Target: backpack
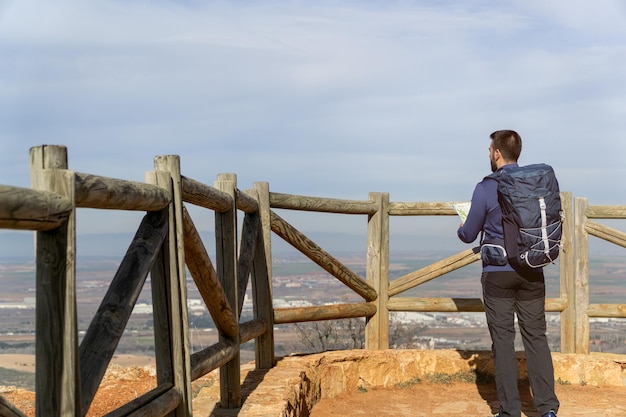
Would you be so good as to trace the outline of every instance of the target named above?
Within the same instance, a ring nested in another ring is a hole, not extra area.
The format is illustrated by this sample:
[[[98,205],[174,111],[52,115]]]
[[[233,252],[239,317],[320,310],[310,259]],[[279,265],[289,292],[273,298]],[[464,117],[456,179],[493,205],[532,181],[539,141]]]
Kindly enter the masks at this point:
[[[554,262],[558,257],[561,247],[562,225],[564,217],[561,204],[559,186],[552,167],[546,164],[535,164],[525,166],[504,168],[487,177],[498,180],[498,200],[501,208],[503,220],[504,244],[509,263],[516,269],[540,268]]]

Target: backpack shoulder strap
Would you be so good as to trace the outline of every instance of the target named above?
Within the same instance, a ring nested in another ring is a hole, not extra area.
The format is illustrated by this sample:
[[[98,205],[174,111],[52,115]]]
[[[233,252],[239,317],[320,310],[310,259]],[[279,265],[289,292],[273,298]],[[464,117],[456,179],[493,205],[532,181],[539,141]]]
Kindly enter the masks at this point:
[[[490,179],[492,179],[498,181],[501,175],[501,171],[496,171],[484,177],[483,180]]]

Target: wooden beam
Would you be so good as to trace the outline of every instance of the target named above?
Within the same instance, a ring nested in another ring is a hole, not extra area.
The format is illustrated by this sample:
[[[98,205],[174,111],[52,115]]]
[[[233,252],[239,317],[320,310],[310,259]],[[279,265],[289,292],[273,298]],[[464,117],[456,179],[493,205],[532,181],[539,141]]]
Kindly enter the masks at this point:
[[[237,280],[237,216],[235,203],[227,212],[215,213],[215,226],[217,269],[217,273],[231,308],[237,312],[238,295]],[[220,404],[222,408],[239,408],[241,404],[240,368],[239,343],[237,330],[237,336],[234,341],[237,348],[237,353],[233,359],[220,368]],[[214,187],[229,194],[235,202],[236,174],[219,174]],[[220,334],[220,341],[225,341],[224,335]]]
[[[480,253],[475,253],[474,249],[469,249],[462,252],[405,275],[391,282],[389,288],[389,297],[393,296],[445,274],[470,264],[476,261],[480,260]]]
[[[615,318],[626,318],[626,304],[590,304],[587,309],[586,313],[588,317]]]
[[[269,369],[275,365],[274,342],[274,333],[272,287],[271,240],[270,210],[269,195],[269,185],[265,183],[254,183],[254,189],[249,192],[253,193],[259,203],[259,227],[253,263],[252,282],[253,312],[254,317],[263,321],[267,329],[255,339],[255,368],[260,369]]]
[[[182,188],[180,170],[180,158],[174,154],[154,157],[155,175],[156,185],[168,190],[172,196],[172,202],[166,209],[169,227],[169,233],[161,251],[164,256],[159,257],[151,273],[153,294],[153,311],[155,319],[155,341],[158,383],[174,383],[174,389],[180,393],[182,399],[172,416],[179,417],[188,417],[192,415],[192,399],[190,373],[190,357],[188,322],[186,270],[185,265]]]
[[[235,358],[239,351],[239,347],[231,341],[226,340],[222,340],[200,351],[196,352],[191,355],[191,379],[195,380],[212,371],[223,366]]]
[[[482,299],[478,298],[450,298],[446,297],[438,298],[425,298],[403,297],[391,297],[388,302],[388,309],[391,311],[416,312],[483,312],[484,310]]]
[[[205,304],[210,313],[219,332],[232,340],[236,340],[238,333],[237,316],[232,309],[208,254],[188,212],[185,208],[183,211],[183,222],[185,234],[185,258],[187,266]]]
[[[257,318],[240,324],[240,344],[245,343],[264,334],[267,330],[267,325],[264,320]]]
[[[271,212],[271,227],[274,232],[297,249],[314,262],[346,285],[367,301],[374,301],[377,297],[376,290],[359,276],[352,271],[283,219],[274,212]]]
[[[574,232],[573,228],[574,222],[573,203],[572,194],[568,192],[561,192],[561,198],[562,208],[564,215],[564,221],[562,225],[562,249],[560,255],[559,265],[560,285],[560,298],[567,300],[567,306],[560,312],[560,332],[561,336],[560,347],[561,353],[575,353],[576,304],[575,301],[576,296],[575,289],[575,271]]]
[[[588,354],[590,349],[589,330],[589,317],[586,310],[589,306],[589,272],[588,265],[589,263],[588,234],[585,227],[587,220],[585,213],[588,204],[586,198],[576,197],[574,203],[574,253],[576,257],[575,270],[575,314],[576,318],[575,327],[575,353],[582,354]]]
[[[587,233],[622,247],[626,247],[626,233],[616,229],[594,221],[587,220],[585,224],[585,230]]]
[[[456,215],[456,213],[452,207],[451,203],[443,202],[389,202],[389,216],[435,216]]]
[[[76,206],[81,207],[105,209],[149,211],[161,210],[166,207],[171,201],[171,196],[167,191],[154,185],[138,182],[80,173],[76,173]]]
[[[376,307],[376,314],[366,319],[365,336],[365,349],[389,349],[389,313],[387,307],[389,279],[389,218],[388,213],[389,193],[370,193],[370,200],[375,202],[377,209],[375,213],[368,216],[368,229],[366,275],[368,283],[377,290],[378,296],[375,301]]]
[[[80,396],[77,325],[76,308],[76,262],[75,216],[74,209],[65,222],[57,228],[49,231],[38,231],[35,238],[36,254],[36,383],[36,417],[53,416],[81,416],[80,405]],[[30,158],[31,180],[34,188],[56,193],[72,202],[74,208],[75,174],[67,169],[67,149],[62,146],[38,146],[30,149]]]
[[[348,200],[328,198],[302,196],[289,194],[284,194],[272,192],[270,195],[270,207],[277,208],[318,212],[349,214],[373,214],[376,209],[373,202],[369,201],[364,201]]]
[[[187,177],[181,175],[182,183],[182,195],[183,201],[218,212],[224,212],[229,210],[233,204],[233,197],[227,193],[205,184]]]
[[[370,317],[376,313],[376,305],[369,302],[361,302],[363,303],[343,304],[339,304],[319,306],[284,308],[278,308],[274,309],[274,323],[279,324],[305,322],[313,321],[342,319],[347,318]]]
[[[620,219],[626,219],[626,206],[622,205],[608,206],[597,206],[588,205],[585,209],[585,216],[588,218]]]
[[[56,193],[42,190],[34,190],[25,188],[0,185],[0,228],[20,230],[29,230],[44,231],[51,230],[58,227],[69,218],[73,210],[73,205],[70,200]]]
[[[258,235],[260,226],[260,222],[258,213],[246,213],[243,221],[240,246],[237,272],[238,276],[237,280],[238,284],[238,316],[240,316],[243,308],[243,304],[250,277],[252,271]]]
[[[424,312],[483,312],[484,310],[482,299],[478,298],[424,298],[402,297],[394,297],[389,299],[388,304],[389,311]],[[554,298],[546,298],[546,311],[551,312],[561,312],[566,308],[568,304],[566,299]]]
[[[248,194],[237,189],[235,192],[236,201],[236,205],[238,209],[248,214],[258,213],[259,209],[259,205],[256,199],[252,197]]]
[[[154,389],[139,397],[119,408],[105,415],[104,417],[164,417],[176,409],[181,403],[182,398],[179,392],[174,388],[172,384],[165,383],[160,385]]]
[[[80,345],[81,381],[82,400],[81,404],[82,414],[86,415],[102,379],[113,356],[147,277],[167,234],[168,225],[167,220],[160,212],[151,212],[145,216],[98,309]]]

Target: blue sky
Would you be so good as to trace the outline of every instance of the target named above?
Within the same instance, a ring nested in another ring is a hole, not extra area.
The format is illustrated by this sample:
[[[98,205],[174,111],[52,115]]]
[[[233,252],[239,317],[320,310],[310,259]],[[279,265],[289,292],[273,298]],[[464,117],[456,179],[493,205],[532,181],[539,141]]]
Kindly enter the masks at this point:
[[[273,192],[366,200],[370,191],[388,191],[392,201],[456,201],[469,199],[475,183],[488,173],[488,135],[496,129],[516,129],[523,137],[524,149],[520,163],[548,162],[555,167],[562,189],[589,198],[590,204],[626,204],[626,7],[622,1],[543,0],[490,2],[482,1],[197,1],[0,1],[0,184],[29,187],[28,148],[42,144],[67,145],[71,170],[142,182],[156,155],[180,154],[183,175],[212,185],[218,173],[237,172],[239,188],[248,190],[255,181],[268,181]],[[79,233],[126,230],[124,220],[79,222]],[[104,218],[117,219],[112,212]]]

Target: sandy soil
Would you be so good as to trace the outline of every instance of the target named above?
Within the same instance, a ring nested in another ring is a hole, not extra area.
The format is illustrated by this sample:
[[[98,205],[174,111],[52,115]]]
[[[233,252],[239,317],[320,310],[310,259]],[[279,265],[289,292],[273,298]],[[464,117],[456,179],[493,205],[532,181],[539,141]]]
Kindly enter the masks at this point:
[[[95,397],[87,417],[101,416],[125,404],[131,400],[156,387],[156,379],[153,372],[154,364],[154,357],[131,355],[115,355],[112,359],[112,365],[103,380],[100,388]],[[0,386],[0,394],[13,404],[29,417],[35,415],[35,393],[18,388],[7,386]],[[35,372],[35,355],[17,354],[2,354],[0,358],[0,367],[26,372]]]
[[[35,355],[25,354],[0,354],[0,367],[26,372],[35,373]],[[154,357],[135,355],[115,355],[112,359],[111,363],[127,367],[130,366],[143,366],[154,365]]]
[[[454,384],[417,384],[407,388],[373,389],[366,392],[345,392],[333,399],[323,399],[313,407],[310,417],[361,417],[365,416],[388,417],[423,417],[446,416],[485,417],[497,411],[497,397],[494,385],[478,385],[467,383],[456,383]],[[557,391],[561,405],[559,416],[573,417],[608,416],[626,416],[626,387],[603,387],[559,385]],[[538,417],[527,388],[523,396],[523,416]]]

